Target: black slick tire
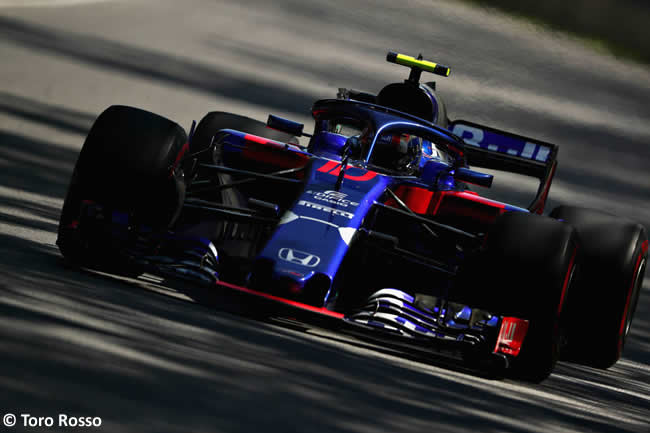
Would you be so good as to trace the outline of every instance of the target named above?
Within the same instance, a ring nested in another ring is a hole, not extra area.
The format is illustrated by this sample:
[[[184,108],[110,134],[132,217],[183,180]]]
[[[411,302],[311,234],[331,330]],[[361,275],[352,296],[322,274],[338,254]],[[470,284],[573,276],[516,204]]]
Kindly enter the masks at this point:
[[[601,211],[571,206],[560,206],[549,215],[576,229],[580,245],[578,259],[579,267],[572,292],[567,301],[567,326],[568,348],[566,355],[567,360],[603,369],[611,367],[621,356],[640,294],[648,258],[648,239],[646,230],[642,225]]]
[[[524,319],[529,321],[528,331],[518,355],[512,359],[510,375],[519,380],[539,383],[550,375],[559,357],[561,340],[561,320],[565,299],[570,290],[572,277],[574,273],[577,242],[573,228],[551,219],[532,214],[511,212],[500,216],[488,233],[485,244],[480,253],[468,261],[459,282],[471,291],[471,300],[491,312]]]
[[[121,210],[155,229],[165,229],[174,223],[179,213],[184,199],[185,185],[179,163],[188,149],[186,132],[178,124],[151,112],[128,106],[111,106],[98,116],[85,141],[75,166],[60,218],[57,243],[62,253],[66,258],[76,262],[83,262],[94,249],[101,250],[104,246],[95,246],[84,244],[77,239],[72,228],[79,217],[82,201],[93,201],[109,209]]]

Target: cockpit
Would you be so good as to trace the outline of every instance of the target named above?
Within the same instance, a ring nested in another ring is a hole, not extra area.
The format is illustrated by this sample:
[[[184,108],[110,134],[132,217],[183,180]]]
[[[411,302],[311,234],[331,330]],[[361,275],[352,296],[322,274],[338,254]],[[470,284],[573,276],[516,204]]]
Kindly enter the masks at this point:
[[[350,161],[394,175],[417,175],[427,160],[433,160],[446,164],[451,164],[455,156],[449,150],[445,136],[428,126],[421,124],[422,120],[405,118],[409,114],[393,112],[389,109],[369,104],[355,102],[330,100],[321,102],[327,105],[327,109],[314,111],[316,126],[310,145],[310,152],[332,159],[341,159],[344,152],[348,152]]]

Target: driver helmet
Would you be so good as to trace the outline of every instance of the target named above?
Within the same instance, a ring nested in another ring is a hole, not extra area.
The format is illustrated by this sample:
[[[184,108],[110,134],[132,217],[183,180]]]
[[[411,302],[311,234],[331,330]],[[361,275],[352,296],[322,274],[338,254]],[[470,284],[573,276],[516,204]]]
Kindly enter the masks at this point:
[[[412,175],[418,170],[423,152],[422,143],[422,138],[408,134],[401,133],[399,134],[390,134],[379,138],[374,148],[372,159],[372,164],[403,174]]]

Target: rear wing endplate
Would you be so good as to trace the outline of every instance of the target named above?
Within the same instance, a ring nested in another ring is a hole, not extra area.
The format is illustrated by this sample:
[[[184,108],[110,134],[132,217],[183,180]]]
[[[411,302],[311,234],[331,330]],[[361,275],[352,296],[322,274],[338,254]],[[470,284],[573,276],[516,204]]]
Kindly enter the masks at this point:
[[[475,123],[462,120],[456,120],[449,123],[449,129],[466,143],[465,149],[468,165],[473,166],[505,171],[535,177],[541,181],[535,197],[528,208],[530,212],[542,214],[557,165],[558,146],[553,144],[484,126]]]

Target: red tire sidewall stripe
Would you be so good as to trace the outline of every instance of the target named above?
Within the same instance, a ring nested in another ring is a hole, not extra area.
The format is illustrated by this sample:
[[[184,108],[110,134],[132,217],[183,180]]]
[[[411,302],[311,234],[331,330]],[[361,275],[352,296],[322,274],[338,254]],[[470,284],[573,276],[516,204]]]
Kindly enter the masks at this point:
[[[172,166],[170,173],[170,177],[172,177],[174,173],[186,152],[189,150],[189,141],[184,144],[179,152],[176,157],[175,161]]]
[[[621,355],[624,338],[624,333],[626,320],[634,288],[636,284],[639,268],[641,264],[643,258],[646,254],[648,250],[648,240],[645,240],[641,247],[641,251],[637,259],[634,269],[633,273],[633,277],[627,294],[626,301],[619,329],[618,338],[618,355]]]
[[[568,269],[564,280],[557,312],[558,317],[562,311],[569,282],[570,277],[573,272],[575,264],[575,260],[577,255],[577,248],[574,248],[570,261]]]
[[[575,265],[575,261],[577,254],[577,248],[574,248],[564,280],[561,293],[557,311],[557,319],[554,326],[554,334],[556,337],[559,336],[560,330],[560,317],[563,307],[565,300],[570,278],[574,270]],[[551,350],[557,355],[558,348],[558,344],[554,342]]]

